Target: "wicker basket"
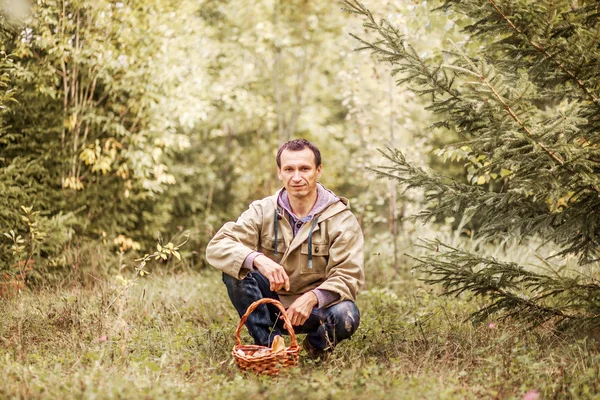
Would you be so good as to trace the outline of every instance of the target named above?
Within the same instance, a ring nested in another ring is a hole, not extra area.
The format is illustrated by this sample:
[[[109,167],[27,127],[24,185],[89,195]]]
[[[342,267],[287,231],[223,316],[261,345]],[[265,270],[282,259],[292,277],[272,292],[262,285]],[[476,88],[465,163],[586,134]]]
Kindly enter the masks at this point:
[[[236,343],[232,350],[232,354],[238,366],[241,370],[254,372],[259,374],[278,375],[282,369],[288,368],[298,364],[300,347],[299,348],[294,330],[288,318],[284,307],[279,301],[268,298],[264,298],[251,304],[239,322],[235,335],[235,339]],[[242,345],[240,335],[242,328],[245,324],[250,313],[254,311],[258,306],[267,303],[272,303],[281,311],[284,322],[284,326],[290,334],[290,346],[282,350],[257,357],[252,356],[255,352],[266,347],[255,345]]]

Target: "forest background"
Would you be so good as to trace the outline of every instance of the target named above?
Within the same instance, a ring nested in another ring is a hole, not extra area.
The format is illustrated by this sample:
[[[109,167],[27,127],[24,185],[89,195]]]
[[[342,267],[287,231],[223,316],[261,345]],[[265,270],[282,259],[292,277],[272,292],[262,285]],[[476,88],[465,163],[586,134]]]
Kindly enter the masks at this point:
[[[440,150],[460,138],[448,127],[431,128],[440,118],[426,108],[427,101],[391,77],[392,66],[367,53],[353,51],[362,44],[354,37],[372,35],[359,17],[343,10],[344,3],[327,1],[245,1],[140,0],[136,1],[42,0],[32,3],[6,0],[2,17],[0,163],[0,268],[0,356],[4,361],[0,394],[10,397],[193,397],[198,396],[267,398],[284,389],[303,398],[362,398],[385,393],[411,397],[478,398],[597,397],[599,378],[597,344],[590,335],[522,322],[516,319],[475,321],[469,319],[487,300],[464,294],[455,298],[439,297],[441,289],[424,284],[415,259],[425,252],[418,239],[439,239],[452,246],[461,246],[506,260],[538,264],[556,248],[540,240],[486,244],[477,237],[477,220],[464,225],[460,214],[447,213],[426,224],[408,218],[426,206],[424,190],[405,191],[393,180],[380,179],[372,169],[392,162],[377,149],[398,148],[415,164],[493,189],[490,173],[475,174],[464,149]],[[271,194],[279,187],[274,158],[279,143],[301,136],[317,143],[324,156],[323,184],[349,200],[365,234],[367,284],[358,301],[364,318],[356,338],[340,346],[329,365],[306,363],[276,381],[239,374],[229,356],[238,317],[229,305],[218,275],[204,261],[204,246],[221,224],[237,217],[252,200]],[[430,11],[443,3],[420,1],[364,1],[377,18],[387,18],[423,58],[447,47],[450,40],[475,48],[487,40],[471,38],[461,28],[470,23],[465,16],[449,11]]]

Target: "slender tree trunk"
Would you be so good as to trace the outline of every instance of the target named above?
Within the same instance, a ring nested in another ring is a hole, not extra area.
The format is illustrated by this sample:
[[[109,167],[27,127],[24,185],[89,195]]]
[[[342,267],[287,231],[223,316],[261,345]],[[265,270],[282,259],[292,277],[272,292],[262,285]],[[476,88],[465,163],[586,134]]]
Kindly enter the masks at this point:
[[[394,266],[394,272],[397,276],[399,272],[398,253],[398,242],[397,203],[397,191],[396,180],[391,179],[390,182],[390,211],[389,215],[390,221],[390,228],[393,238]],[[390,143],[390,148],[395,148],[394,116],[394,94],[395,84],[393,76],[390,73],[389,82],[389,106],[390,110],[389,115]]]
[[[279,144],[285,143],[285,120],[284,111],[282,107],[282,99],[281,88],[279,78],[279,74],[281,55],[281,49],[276,47],[274,50],[274,56],[272,72],[272,77],[273,85],[277,107],[278,129],[278,140]],[[277,25],[279,8],[278,7],[278,2],[275,1],[273,13],[273,25],[276,30]]]

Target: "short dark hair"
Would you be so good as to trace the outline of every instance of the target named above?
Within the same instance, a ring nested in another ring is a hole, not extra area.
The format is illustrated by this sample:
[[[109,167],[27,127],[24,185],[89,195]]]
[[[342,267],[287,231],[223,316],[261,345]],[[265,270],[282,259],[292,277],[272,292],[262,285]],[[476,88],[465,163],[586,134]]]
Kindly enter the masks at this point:
[[[300,151],[306,148],[308,148],[313,152],[315,160],[315,164],[317,168],[321,165],[321,155],[319,150],[314,144],[309,141],[305,139],[295,139],[287,142],[281,145],[278,150],[276,158],[277,166],[281,169],[281,155],[284,150],[295,151]]]

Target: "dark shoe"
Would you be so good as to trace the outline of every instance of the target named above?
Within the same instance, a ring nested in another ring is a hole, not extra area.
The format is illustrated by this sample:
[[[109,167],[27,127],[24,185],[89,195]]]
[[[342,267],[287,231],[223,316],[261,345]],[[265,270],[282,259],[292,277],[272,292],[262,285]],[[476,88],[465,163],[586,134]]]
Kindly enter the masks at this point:
[[[301,344],[306,353],[309,358],[316,361],[319,360],[326,363],[329,359],[333,350],[332,348],[324,349],[320,349],[313,346],[309,341],[307,335]]]

